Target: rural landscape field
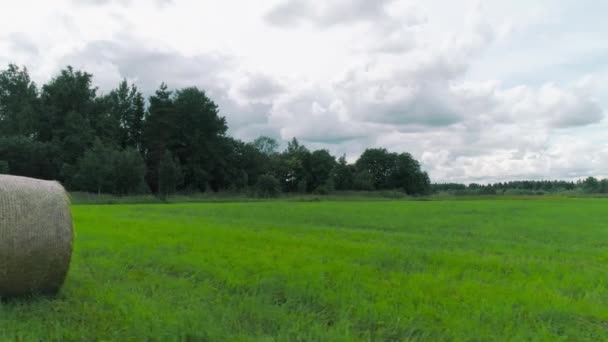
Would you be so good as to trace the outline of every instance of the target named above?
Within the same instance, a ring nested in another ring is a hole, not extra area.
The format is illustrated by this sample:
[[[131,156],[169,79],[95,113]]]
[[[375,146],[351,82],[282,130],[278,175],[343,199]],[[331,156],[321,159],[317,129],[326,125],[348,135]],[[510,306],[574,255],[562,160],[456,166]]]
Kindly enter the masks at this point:
[[[457,341],[608,341],[608,66],[607,62],[608,0],[479,1],[413,0],[0,0],[0,342],[182,341],[186,342],[279,341]]]
[[[149,205],[72,205],[76,238],[70,273],[58,297],[9,300],[0,305],[0,340],[34,341],[45,340],[69,341],[74,340],[306,341],[531,340],[604,340],[608,338],[608,292],[606,199],[541,199],[415,200],[297,200]]]

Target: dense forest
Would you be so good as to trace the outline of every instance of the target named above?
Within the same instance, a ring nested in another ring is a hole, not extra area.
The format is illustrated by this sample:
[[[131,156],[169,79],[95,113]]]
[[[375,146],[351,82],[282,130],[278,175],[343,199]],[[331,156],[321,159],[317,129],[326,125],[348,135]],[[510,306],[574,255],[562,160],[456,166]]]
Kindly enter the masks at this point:
[[[10,64],[7,69],[0,70],[0,172],[37,178],[59,180],[70,190],[123,195],[152,192],[164,197],[176,192],[229,191],[247,191],[262,196],[275,196],[281,192],[326,193],[336,190],[398,190],[413,195],[430,193],[431,189],[429,177],[409,153],[393,153],[381,148],[366,149],[354,164],[349,164],[343,156],[337,159],[326,150],[309,150],[294,137],[283,151],[279,151],[280,144],[274,138],[263,136],[251,142],[244,142],[227,135],[228,126],[217,105],[200,89],[193,87],[171,90],[164,83],[147,100],[134,84],[123,81],[114,90],[102,95],[93,85],[90,73],[67,67],[40,88],[31,80],[26,68]]]

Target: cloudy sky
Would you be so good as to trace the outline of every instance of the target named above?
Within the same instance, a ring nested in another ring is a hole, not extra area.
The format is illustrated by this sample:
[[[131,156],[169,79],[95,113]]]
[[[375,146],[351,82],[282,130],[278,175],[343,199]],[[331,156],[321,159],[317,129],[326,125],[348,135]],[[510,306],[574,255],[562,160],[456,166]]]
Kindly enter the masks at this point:
[[[591,175],[608,177],[608,124],[604,118],[608,105],[608,20],[608,2],[593,0],[478,1],[412,0],[67,0],[0,0],[0,68],[11,62],[27,66],[37,83],[44,83],[66,64],[92,72],[100,93],[109,92],[123,77],[134,82],[148,95],[164,80],[173,88],[195,85],[205,90],[220,106],[221,114],[227,117],[231,135],[248,141],[264,134],[286,141],[295,136],[311,148],[326,148],[336,155],[346,154],[349,160],[355,160],[365,147],[385,147],[393,151],[408,151],[420,160],[434,181],[483,182],[527,178],[574,179]]]

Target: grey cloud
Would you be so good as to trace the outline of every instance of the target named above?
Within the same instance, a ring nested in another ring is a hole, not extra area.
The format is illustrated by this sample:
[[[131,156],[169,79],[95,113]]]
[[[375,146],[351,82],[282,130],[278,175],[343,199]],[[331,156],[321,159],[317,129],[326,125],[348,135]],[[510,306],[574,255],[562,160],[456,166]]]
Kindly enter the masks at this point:
[[[335,6],[326,6],[319,17],[320,24],[324,26],[330,26],[336,24],[379,19],[388,17],[384,7],[394,0],[377,0],[373,1],[365,0],[351,0],[349,1],[336,1]]]
[[[274,97],[286,91],[285,87],[271,77],[264,75],[252,75],[246,79],[246,80],[238,89],[239,94],[249,99],[260,100],[270,100]]]
[[[604,117],[604,111],[597,102],[593,100],[591,91],[577,87],[557,86],[553,84],[546,84],[539,87],[519,86],[508,88],[501,88],[498,84],[486,83],[478,83],[453,87],[452,91],[461,100],[461,105],[471,113],[475,113],[489,120],[491,124],[502,123],[524,123],[528,125],[541,125],[548,128],[564,128],[589,125],[600,122]]]
[[[392,68],[388,71],[382,70],[383,64],[368,66],[355,70],[351,70],[344,79],[336,84],[337,92],[353,118],[367,122],[387,124],[418,126],[430,126],[434,127],[447,126],[463,121],[467,113],[458,96],[451,91],[450,83],[467,69],[463,65],[437,56],[420,62],[411,64],[406,68]]]
[[[212,99],[217,102],[221,112],[228,116],[229,122],[229,129],[238,131],[245,127],[253,126],[266,125],[268,122],[269,113],[271,112],[272,104],[257,102],[242,104],[237,102],[226,94],[221,95],[220,97],[216,96]]]
[[[72,0],[73,3],[80,5],[104,5],[111,4],[130,5],[134,0]],[[170,5],[174,3],[174,0],[152,0],[153,3],[159,6]]]
[[[415,85],[415,89],[411,94],[401,96],[397,99],[391,100],[381,98],[377,101],[370,103],[364,103],[358,104],[355,110],[356,115],[367,121],[383,123],[431,126],[448,126],[456,123],[462,121],[464,115],[450,93],[441,84],[426,84],[422,82],[419,84]]]
[[[76,4],[91,5],[103,5],[113,3],[119,3],[124,4],[130,2],[129,0],[72,0],[72,2]]]
[[[230,127],[229,133],[234,136],[247,142],[250,142],[261,136],[265,136],[272,137],[276,139],[280,142],[281,138],[275,128],[270,125],[266,123],[257,123],[239,127]]]
[[[35,43],[25,34],[16,32],[8,34],[8,40],[10,45],[15,51],[23,53],[31,57],[35,57],[35,56],[39,55],[39,50]]]
[[[209,54],[211,55],[184,56],[176,51],[157,48],[126,36],[117,41],[96,41],[88,43],[84,48],[64,58],[64,64],[71,64],[85,69],[99,65],[104,65],[118,72],[121,76],[135,81],[145,91],[151,94],[162,82],[166,82],[171,87],[180,87],[196,85],[213,92],[226,89],[227,84],[219,75],[233,65],[233,60],[228,56]],[[95,75],[103,77],[105,75]]]
[[[269,11],[265,17],[266,21],[273,25],[285,27],[298,25],[307,22],[323,27],[327,27],[340,24],[357,22],[388,18],[388,14],[386,13],[385,6],[395,0],[378,0],[374,1],[364,0],[336,0],[314,3],[308,0],[286,0]]]
[[[115,41],[92,41],[79,51],[65,57],[62,61],[63,66],[69,64],[93,73],[97,85],[101,86],[102,93],[114,88],[122,78],[134,81],[146,95],[151,95],[163,81],[172,89],[191,86],[196,86],[204,90],[219,106],[221,115],[226,116],[231,132],[237,137],[247,139],[252,138],[250,126],[263,127],[267,125],[271,104],[258,101],[239,103],[230,94],[232,81],[224,74],[236,68],[236,62],[229,56],[216,54],[185,56],[174,50],[157,48],[150,44],[127,37]],[[246,93],[255,96],[272,94],[281,90],[274,81],[267,77],[256,78],[254,77],[246,88]]]
[[[409,37],[400,35],[386,37],[383,41],[382,38],[371,47],[371,51],[375,52],[391,54],[400,54],[407,51],[414,49],[415,45]]]
[[[551,125],[557,128],[563,128],[590,125],[601,121],[604,117],[604,113],[601,107],[596,103],[592,101],[584,100],[579,103],[576,103],[569,107],[556,108],[550,120]]]
[[[297,0],[291,0],[280,4],[266,14],[265,19],[270,23],[277,26],[290,26],[299,24],[307,17],[314,16],[314,9],[309,2]]]
[[[398,54],[415,48],[414,29],[422,24],[426,23],[426,19],[419,10],[412,9],[401,13],[393,13],[389,11],[390,5],[397,0],[339,0],[321,1],[299,0],[285,0],[267,12],[264,18],[269,24],[283,28],[296,27],[306,23],[323,29],[346,24],[369,23],[369,29],[367,33],[357,38],[356,44],[363,44],[360,48],[354,47],[352,51],[366,53],[377,53]]]
[[[366,124],[353,120],[349,120],[344,115],[344,109],[339,99],[333,97],[329,90],[316,87],[313,87],[293,92],[281,97],[275,101],[268,122],[275,127],[284,139],[295,137],[311,142],[334,144],[351,140],[364,138],[371,133]]]

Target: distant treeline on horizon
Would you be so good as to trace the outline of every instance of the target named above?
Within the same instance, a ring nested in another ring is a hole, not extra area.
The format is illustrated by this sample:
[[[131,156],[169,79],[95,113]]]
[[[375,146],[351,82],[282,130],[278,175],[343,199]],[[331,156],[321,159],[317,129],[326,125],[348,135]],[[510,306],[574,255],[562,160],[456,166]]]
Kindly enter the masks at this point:
[[[523,195],[539,195],[556,193],[585,194],[608,194],[608,179],[598,179],[594,177],[587,177],[586,179],[574,181],[552,180],[531,180],[500,182],[483,185],[475,183],[468,184],[452,183],[436,183],[431,185],[432,193],[446,193],[454,195],[493,195],[500,194]]]
[[[274,196],[282,192],[317,193],[357,190],[398,190],[411,195],[430,194],[432,182],[410,153],[393,153],[381,148],[366,149],[354,164],[347,163],[345,157],[336,158],[326,150],[309,150],[294,137],[283,152],[278,150],[279,143],[271,137],[262,136],[251,142],[244,142],[227,135],[228,126],[217,105],[200,89],[193,87],[171,90],[163,83],[147,101],[137,87],[124,81],[106,95],[98,95],[90,73],[67,67],[41,88],[32,82],[27,70],[11,64],[0,72],[0,173],[61,181],[69,190],[123,195],[153,192],[163,198],[175,192],[227,191],[248,192],[261,196]]]

